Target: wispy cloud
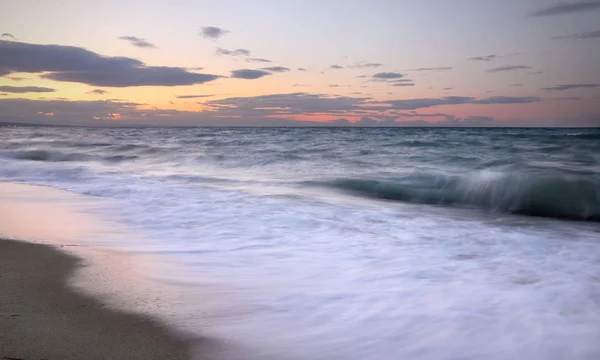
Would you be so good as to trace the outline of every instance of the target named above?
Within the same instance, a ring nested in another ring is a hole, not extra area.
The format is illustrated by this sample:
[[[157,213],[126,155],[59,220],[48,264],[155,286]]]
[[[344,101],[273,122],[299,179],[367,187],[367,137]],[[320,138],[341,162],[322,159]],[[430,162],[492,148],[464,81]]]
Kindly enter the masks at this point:
[[[566,3],[559,3],[537,10],[529,15],[533,17],[547,16],[562,15],[581,12],[594,11],[600,10],[600,0],[581,0],[576,2]]]
[[[217,55],[236,56],[248,56],[250,55],[250,51],[246,49],[241,49],[229,50],[222,48],[217,48],[216,53]]]
[[[303,68],[297,68],[298,71],[307,71],[307,69]]]
[[[330,68],[333,69],[343,69],[344,67],[340,65],[334,64],[335,65],[331,65]]]
[[[212,26],[208,26],[206,27],[202,27],[200,31],[200,35],[205,38],[213,39],[217,39],[229,33],[229,31],[222,28]]]
[[[248,62],[254,62],[267,63],[271,63],[272,61],[267,59],[261,58],[246,58],[245,61]]]
[[[105,91],[107,90],[99,89],[96,89],[92,90],[86,93],[86,94],[90,94],[103,95],[109,92]]]
[[[367,68],[377,68],[383,66],[383,64],[379,63],[370,62],[362,61],[364,62],[359,62],[349,67],[354,68],[362,69]]]
[[[576,33],[568,35],[562,36],[556,36],[552,37],[552,40],[583,40],[596,39],[600,38],[600,30],[595,30],[597,31],[584,32]]]
[[[0,35],[1,38],[9,38],[14,40],[16,39],[15,36],[10,33],[2,33],[4,34]]]
[[[498,72],[502,72],[518,70],[531,69],[531,67],[530,66],[516,65],[506,65],[508,66],[504,66],[487,70],[487,72],[494,73]]]
[[[0,86],[0,90],[1,92],[12,93],[42,93],[53,92],[56,90],[54,89],[45,87],[31,86],[24,86],[20,87],[16,86]]]
[[[373,80],[374,79],[383,79],[387,80],[392,79],[399,79],[405,76],[404,74],[393,72],[382,72],[372,75]]]
[[[286,72],[290,71],[290,69],[286,67],[279,66],[276,66],[272,67],[266,67],[261,69],[264,70],[272,72]]]
[[[178,99],[186,99],[203,98],[216,96],[213,94],[205,94],[203,95],[182,95],[175,97]]]
[[[391,84],[391,86],[400,87],[411,87],[415,85],[414,83],[404,82],[399,82]]]
[[[498,58],[498,55],[492,54],[490,55],[480,56],[468,58],[468,60],[479,61],[490,61],[495,59]]]
[[[248,69],[238,69],[240,70],[235,70],[231,71],[231,76],[232,78],[243,79],[257,79],[266,76],[271,75],[271,72],[266,71],[262,70]]]
[[[596,88],[600,88],[600,84],[567,84],[563,85],[557,85],[557,86],[541,88],[541,90],[550,91],[561,91],[577,89],[585,89]]]
[[[58,81],[82,83],[94,86],[107,87],[152,86],[171,86],[201,84],[214,80],[221,76],[215,75],[190,72],[183,68],[163,66],[148,66],[136,59],[124,57],[117,57],[103,56],[79,47],[55,45],[42,45],[0,40],[0,76],[18,72],[31,73],[43,73],[42,78]]]
[[[122,36],[118,39],[127,41],[131,43],[131,45],[141,48],[156,48],[156,46],[155,45],[151,43],[146,41],[145,39],[133,36]]]
[[[405,70],[408,71],[447,71],[452,69],[454,67],[426,67],[424,68],[420,68]]]

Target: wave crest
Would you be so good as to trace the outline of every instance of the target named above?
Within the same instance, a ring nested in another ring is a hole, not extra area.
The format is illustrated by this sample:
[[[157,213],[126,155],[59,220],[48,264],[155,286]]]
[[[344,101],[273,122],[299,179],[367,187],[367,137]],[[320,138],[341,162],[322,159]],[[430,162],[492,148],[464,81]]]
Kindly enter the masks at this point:
[[[600,180],[587,176],[559,176],[517,173],[506,174],[483,171],[460,176],[455,175],[414,174],[392,180],[360,179],[337,179],[324,185],[363,197],[422,204],[478,208],[493,211],[524,215],[579,220],[600,221]]]

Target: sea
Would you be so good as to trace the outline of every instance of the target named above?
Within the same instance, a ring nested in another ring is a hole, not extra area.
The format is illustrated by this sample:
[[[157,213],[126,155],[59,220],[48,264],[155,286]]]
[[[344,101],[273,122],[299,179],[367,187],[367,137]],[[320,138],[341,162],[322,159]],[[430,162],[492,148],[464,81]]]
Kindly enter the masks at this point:
[[[116,241],[87,239],[98,246],[110,246],[154,261],[139,272],[153,283],[177,286],[184,294],[170,323],[248,350],[246,359],[343,360],[500,360],[511,359],[548,360],[600,360],[600,129],[360,128],[134,128],[0,127],[0,181],[48,186],[103,200],[103,205],[92,211],[95,217],[107,219],[136,233]],[[207,307],[201,293],[210,287],[212,295]]]

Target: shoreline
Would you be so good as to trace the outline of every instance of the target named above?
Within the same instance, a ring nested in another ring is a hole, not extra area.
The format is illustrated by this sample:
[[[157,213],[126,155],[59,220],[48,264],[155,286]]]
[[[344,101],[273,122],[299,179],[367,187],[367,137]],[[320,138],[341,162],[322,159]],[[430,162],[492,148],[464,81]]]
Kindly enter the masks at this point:
[[[0,239],[0,325],[0,356],[27,360],[52,359],[193,359],[193,348],[199,345],[200,339],[188,338],[174,332],[162,324],[148,317],[109,308],[98,300],[75,291],[68,286],[68,279],[81,265],[82,259],[58,250],[49,245],[32,243],[16,240]]]

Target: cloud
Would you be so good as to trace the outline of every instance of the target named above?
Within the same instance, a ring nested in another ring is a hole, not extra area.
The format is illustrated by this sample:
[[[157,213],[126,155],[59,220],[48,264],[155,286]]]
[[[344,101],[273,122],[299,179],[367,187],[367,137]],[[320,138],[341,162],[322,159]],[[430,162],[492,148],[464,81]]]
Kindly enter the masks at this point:
[[[107,91],[102,89],[95,89],[86,93],[88,94],[92,94],[103,95],[107,93]]]
[[[490,61],[495,59],[499,57],[498,55],[492,54],[493,55],[480,56],[468,58],[468,60],[479,61]]]
[[[390,86],[401,87],[410,87],[415,85],[414,83],[402,82],[396,82],[398,83],[394,83]]]
[[[359,62],[349,67],[354,68],[362,69],[367,68],[377,68],[382,66],[384,65],[380,63],[366,62]]]
[[[528,75],[539,75],[544,73],[540,71],[535,71],[537,72],[529,72]]]
[[[449,97],[437,98],[424,98],[400,100],[378,101],[373,101],[369,104],[389,104],[391,109],[400,110],[414,110],[431,107],[445,105],[476,104],[480,105],[499,104],[517,104],[538,102],[542,100],[537,97],[514,97],[498,96],[481,99],[477,99],[472,97],[454,96],[447,96]]]
[[[576,89],[578,89],[599,88],[600,84],[568,84],[564,85],[557,85],[557,86],[541,88],[541,90],[550,91],[562,91]]]
[[[497,96],[487,98],[478,100],[474,100],[469,103],[474,104],[513,104],[532,103],[541,101],[540,97],[519,97]]]
[[[250,56],[250,51],[246,49],[241,49],[229,50],[222,48],[217,48],[216,53],[218,55],[237,56]]]
[[[560,3],[543,8],[534,12],[529,15],[533,17],[549,16],[569,14],[573,13],[600,10],[600,0],[582,0],[577,2],[567,3]]]
[[[563,36],[557,36],[550,38],[553,40],[584,40],[595,39],[600,38],[600,30],[595,30],[597,31],[584,32]]]
[[[92,86],[111,87],[150,86],[171,86],[201,84],[218,78],[221,76],[190,72],[183,68],[162,66],[147,66],[142,62],[133,58],[103,56],[82,48],[70,46],[29,44],[25,43],[0,40],[0,76],[15,72],[36,73],[46,72],[40,77],[57,81],[84,83]]]
[[[290,69],[286,67],[276,66],[274,67],[270,67],[262,68],[262,70],[264,70],[272,72],[286,72],[290,71]]]
[[[1,38],[9,38],[14,40],[16,39],[15,36],[11,35],[13,34],[7,33],[2,33],[4,34],[0,35]]]
[[[451,87],[447,87],[442,89],[445,91],[453,90],[455,88]]]
[[[330,84],[326,86],[331,87],[336,87],[334,88],[343,87],[349,87],[352,85],[344,85],[334,84]]]
[[[391,72],[381,72],[373,75],[372,78],[377,79],[383,79],[387,80],[392,79],[398,79],[404,77],[405,75],[399,73]]]
[[[0,91],[10,93],[40,93],[55,92],[55,89],[43,87],[31,86],[21,86],[23,87],[15,86],[0,86]]]
[[[516,65],[507,65],[509,66],[504,66],[487,70],[487,72],[493,73],[498,72],[502,72],[518,70],[527,69],[531,69],[531,67],[530,66]]]
[[[406,71],[447,71],[453,69],[453,67],[430,67],[426,68],[424,68],[410,69]]]
[[[231,77],[233,78],[244,79],[256,79],[260,78],[264,76],[271,75],[271,73],[263,70],[247,69],[238,69],[240,70],[235,70],[231,71]]]
[[[342,69],[345,67],[335,64],[333,65],[331,65],[330,68],[333,69]]]
[[[298,71],[307,71],[307,69],[303,68],[297,68]]]
[[[218,27],[209,26],[207,27],[202,27],[200,31],[200,35],[205,38],[213,39],[217,39],[229,33],[229,31]]]
[[[520,87],[524,85],[523,83],[518,83],[514,84],[510,84],[511,87]]]
[[[271,63],[272,61],[267,59],[261,58],[248,58],[244,60],[247,62],[258,62],[267,63]]]
[[[215,96],[214,94],[205,94],[203,95],[182,95],[175,97],[178,99],[188,99],[199,98],[203,98]]]
[[[558,97],[554,99],[557,100],[574,100],[572,101],[579,100],[583,100],[583,98],[579,97]]]
[[[129,42],[134,46],[141,48],[157,48],[154,44],[147,42],[145,39],[132,36],[123,36],[119,37],[120,40],[124,40]]]
[[[4,77],[13,81],[21,81],[26,80],[26,78],[20,77],[14,77],[8,76],[4,76]]]

